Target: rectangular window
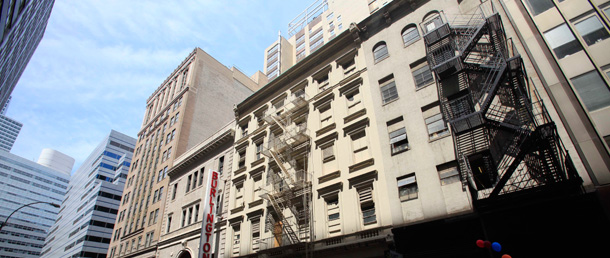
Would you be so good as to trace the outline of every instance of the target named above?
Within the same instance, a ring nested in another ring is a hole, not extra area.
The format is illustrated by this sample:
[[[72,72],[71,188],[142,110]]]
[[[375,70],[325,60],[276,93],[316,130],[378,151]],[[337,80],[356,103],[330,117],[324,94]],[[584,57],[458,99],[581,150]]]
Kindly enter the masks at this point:
[[[321,147],[322,151],[322,158],[323,162],[327,162],[335,159],[334,154],[334,146],[335,145],[331,144],[324,147]]]
[[[164,187],[160,187],[159,190],[159,192],[157,200],[160,201],[163,195],[163,191]]]
[[[219,174],[222,174],[224,166],[224,156],[219,158],[218,171]]]
[[[447,185],[458,182],[460,181],[459,177],[459,173],[457,169],[455,166],[447,168],[441,168],[437,166],[437,169],[439,174],[439,178],[441,182],[441,185]]]
[[[256,151],[255,156],[256,154],[256,160],[258,160],[262,158],[263,145],[262,141],[258,143],[256,143]]]
[[[191,183],[192,179],[192,175],[189,175],[187,180],[186,183],[186,189],[185,193],[188,193],[190,190]]]
[[[398,98],[398,95],[394,79],[392,74],[392,76],[386,79],[381,80],[380,83],[380,88],[382,99],[383,104],[385,104]]]
[[[332,112],[330,103],[322,105],[318,108],[320,115],[320,128],[324,128],[332,124],[334,121],[332,118]]]
[[[198,204],[195,205],[194,216],[194,220],[192,221],[196,222],[198,221],[199,211],[200,205]]]
[[[198,171],[195,171],[193,175],[192,187],[193,189],[197,187],[198,173]]]
[[[395,154],[400,152],[409,148],[409,144],[407,136],[405,127],[403,127],[389,133],[390,142],[392,154]]]
[[[592,71],[585,74],[575,77],[571,79],[572,83],[578,94],[580,98],[590,112],[601,109],[610,105],[610,91],[608,87],[599,74],[595,71]]]
[[[425,119],[425,122],[428,130],[429,138],[430,139],[435,139],[437,138],[448,134],[448,131],[447,126],[443,119],[442,114],[438,114],[434,115]]]
[[[433,82],[433,76],[431,71],[428,65],[427,64],[422,67],[416,69],[412,72],[415,82],[416,88],[420,88],[429,84]]]
[[[174,183],[172,195],[172,200],[175,200],[178,188],[178,183],[176,183],[175,185]]]
[[[198,185],[199,186],[201,186],[203,182],[203,180],[205,168],[202,168],[199,174]]]
[[[418,188],[415,176],[415,174],[411,174],[401,178],[397,179],[397,184],[399,192],[399,196],[401,201],[405,201],[415,199],[419,198],[418,197]]]
[[[375,206],[373,199],[372,191],[372,187],[370,186],[358,190],[359,200],[360,204],[360,208],[362,213],[363,224],[366,225],[376,223],[376,219]]]
[[[578,32],[584,40],[589,47],[594,44],[610,37],[608,32],[597,16],[593,15],[579,22],[575,23],[575,27]]]
[[[171,229],[172,215],[171,213],[170,215],[168,215],[167,223],[166,228],[166,233],[170,232]]]
[[[251,221],[252,239],[252,249],[253,251],[257,251],[259,250],[260,232],[260,219],[256,219]]]
[[[184,209],[182,212],[182,218],[181,227],[184,227],[186,225],[187,215],[187,209]]]
[[[334,196],[334,197],[326,199],[327,213],[329,223],[331,221],[332,221],[340,219],[339,207],[338,196]]]
[[[245,163],[246,157],[246,151],[245,149],[239,152],[238,153],[239,157],[238,164],[238,168],[243,168],[245,166],[246,162]]]
[[[553,8],[554,4],[553,4],[552,0],[525,0],[525,2],[532,13],[535,16],[549,9]]]
[[[573,54],[582,50],[580,43],[576,39],[566,24],[564,23],[559,26],[552,29],[544,33],[544,36],[547,41],[549,45],[553,50],[558,59],[561,59],[565,57]]]

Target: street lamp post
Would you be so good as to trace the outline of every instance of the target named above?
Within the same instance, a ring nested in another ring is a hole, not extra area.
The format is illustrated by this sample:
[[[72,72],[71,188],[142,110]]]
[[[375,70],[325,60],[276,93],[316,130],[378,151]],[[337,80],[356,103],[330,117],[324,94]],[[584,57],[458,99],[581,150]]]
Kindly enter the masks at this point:
[[[56,208],[60,208],[60,205],[55,203],[48,202],[42,201],[37,201],[39,202],[35,202],[28,204],[22,206],[12,212],[0,226],[0,232],[2,229],[7,223],[9,219],[14,213],[23,208],[29,206],[36,204],[42,203],[51,205]]]

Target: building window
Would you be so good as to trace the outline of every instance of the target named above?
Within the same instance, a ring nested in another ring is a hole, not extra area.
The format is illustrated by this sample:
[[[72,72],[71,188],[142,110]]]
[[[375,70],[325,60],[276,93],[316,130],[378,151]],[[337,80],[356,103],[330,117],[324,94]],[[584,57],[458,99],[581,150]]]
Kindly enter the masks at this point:
[[[424,29],[424,33],[427,33],[434,30],[442,25],[443,23],[442,19],[439,12],[437,11],[433,11],[432,13],[427,15],[424,19],[422,29]]]
[[[596,43],[608,38],[610,35],[597,16],[593,15],[579,22],[575,23],[575,27],[578,32],[584,40],[588,46],[590,46]]]
[[[455,164],[451,164],[447,165],[441,165],[437,166],[437,170],[439,174],[439,178],[442,186],[447,185],[455,183],[460,181],[459,174],[459,173]]]
[[[389,55],[386,43],[382,41],[382,42],[377,43],[373,49],[374,59],[375,63],[377,63],[384,59],[388,57]]]
[[[243,182],[240,183],[235,185],[235,208],[244,206],[243,193]]]
[[[382,99],[383,104],[386,104],[398,98],[398,95],[393,75],[390,75],[390,76],[383,79],[379,81],[380,85],[380,88]]]
[[[260,230],[260,219],[255,219],[251,221],[252,239],[252,249],[253,251],[257,251],[259,250]]]
[[[354,163],[360,162],[365,160],[370,157],[368,150],[368,142],[366,136],[366,132],[363,128],[362,130],[355,132],[354,132],[350,134],[350,138],[352,142],[352,146],[353,158]]]
[[[575,77],[571,79],[572,83],[578,94],[580,98],[590,112],[606,107],[610,105],[610,90],[601,77],[596,71],[592,71],[585,74]]]
[[[388,130],[390,142],[391,150],[392,154],[396,154],[409,149],[409,144],[408,139],[406,134],[406,130],[403,123],[403,117],[401,116],[386,123]]]
[[[175,200],[178,188],[178,183],[175,183],[173,187],[172,198],[172,200]]]
[[[256,159],[254,160],[258,160],[262,158],[263,144],[263,142],[261,141],[255,144],[256,150],[255,157]]]
[[[363,224],[366,225],[376,223],[376,219],[375,206],[373,199],[372,186],[367,186],[369,187],[364,187],[358,190],[359,201],[362,214]]]
[[[186,183],[186,189],[185,193],[188,193],[190,191],[191,187],[192,175],[189,175],[187,180]]]
[[[172,214],[168,215],[168,216],[166,228],[166,233],[170,232],[171,228],[172,218]]]
[[[205,168],[202,168],[199,173],[198,186],[201,186],[203,182],[203,180]]]
[[[428,85],[433,82],[433,76],[431,71],[428,65],[427,64],[423,64],[416,67],[412,72],[415,83],[416,88],[420,88],[424,86]]]
[[[552,0],[525,0],[525,2],[528,7],[534,16],[544,12],[549,9],[553,8],[554,4],[553,4]]]
[[[243,168],[245,166],[246,162],[245,163],[246,156],[246,152],[245,147],[244,149],[238,152],[239,159],[238,160],[238,168]]]
[[[425,119],[425,121],[427,128],[429,136],[429,139],[435,139],[442,136],[447,135],[449,131],[448,132],[447,126],[444,120],[443,119],[442,114],[438,113],[438,114],[432,116]]]
[[[418,197],[418,188],[416,180],[415,174],[411,174],[404,177],[400,178],[397,179],[397,184],[399,192],[399,196],[401,201],[406,201],[419,198]]]
[[[544,33],[544,36],[547,41],[549,45],[553,50],[558,59],[561,59],[582,50],[580,43],[576,39],[566,24],[563,24]]]
[[[218,171],[219,174],[222,174],[224,165],[224,156],[219,158]]]
[[[332,113],[331,106],[330,102],[328,103],[323,105],[318,108],[318,110],[320,114],[320,128],[324,128],[332,124],[333,124],[334,120],[332,118]]]
[[[396,154],[400,152],[409,148],[408,139],[406,134],[406,130],[403,126],[402,128],[396,130],[389,133],[389,135],[391,147],[392,154]]]
[[[233,256],[239,256],[240,250],[240,227],[238,226],[233,226],[233,235],[232,248],[232,252]]]
[[[325,200],[326,202],[327,213],[328,219],[329,222],[340,219],[338,196],[334,196]]]
[[[245,124],[240,125],[241,135],[241,137],[246,137],[248,134],[248,125],[247,123]]]
[[[334,152],[334,146],[335,145],[331,144],[323,147],[321,147],[322,155],[322,159],[324,163],[327,162],[331,161],[335,159]]]
[[[410,24],[412,25],[409,25],[403,29],[402,34],[403,42],[405,47],[410,45],[415,42],[420,38],[419,33],[415,24]]]

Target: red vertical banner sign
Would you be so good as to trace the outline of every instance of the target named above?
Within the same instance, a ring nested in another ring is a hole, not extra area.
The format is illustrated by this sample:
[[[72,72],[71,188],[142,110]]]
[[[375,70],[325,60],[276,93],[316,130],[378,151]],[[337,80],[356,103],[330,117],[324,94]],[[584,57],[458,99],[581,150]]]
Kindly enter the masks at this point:
[[[212,252],[213,254],[215,244],[214,239],[216,216],[216,209],[220,186],[219,173],[210,169],[206,179],[206,184],[207,188],[203,197],[203,216],[200,246],[199,247],[199,257],[208,258],[212,257]]]

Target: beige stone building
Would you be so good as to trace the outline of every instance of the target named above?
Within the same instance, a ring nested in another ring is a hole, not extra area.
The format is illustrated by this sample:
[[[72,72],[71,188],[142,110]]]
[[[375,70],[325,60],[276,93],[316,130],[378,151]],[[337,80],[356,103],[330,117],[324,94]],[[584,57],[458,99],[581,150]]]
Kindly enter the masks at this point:
[[[169,181],[169,188],[168,197],[162,223],[163,227],[157,249],[157,257],[177,257],[181,258],[192,257],[201,257],[199,247],[204,210],[203,209],[205,200],[201,200],[208,189],[205,181],[210,169],[221,173],[218,195],[218,204],[217,211],[218,217],[216,224],[214,253],[219,257],[224,257],[226,241],[225,237],[228,200],[224,194],[228,190],[231,173],[226,173],[231,171],[233,153],[234,129],[235,122],[231,122],[223,127],[209,138],[202,142],[174,160],[174,166],[168,171]]]
[[[250,78],[235,68],[228,68],[197,47],[168,77],[147,100],[145,116],[140,130],[131,168],[128,177],[109,249],[110,257],[155,257],[160,236],[168,233],[164,214],[166,209],[171,204],[166,202],[168,193],[172,193],[169,188],[168,171],[172,171],[174,160],[213,135],[233,119],[233,107],[266,83],[266,77],[259,72]],[[175,225],[180,223],[177,215]]]

